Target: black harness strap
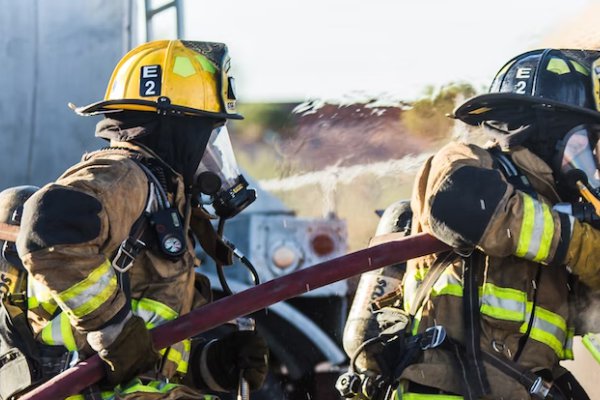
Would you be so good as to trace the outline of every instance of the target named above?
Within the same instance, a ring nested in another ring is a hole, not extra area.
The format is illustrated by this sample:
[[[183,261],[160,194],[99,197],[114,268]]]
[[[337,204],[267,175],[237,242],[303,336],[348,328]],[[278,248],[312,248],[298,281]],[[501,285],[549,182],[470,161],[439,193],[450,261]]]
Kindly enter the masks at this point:
[[[483,363],[480,341],[480,315],[479,298],[477,276],[477,270],[482,261],[482,255],[479,251],[475,250],[470,256],[464,259],[463,268],[463,308],[465,335],[465,344],[466,352],[464,360],[466,363],[466,385],[465,398],[470,400],[479,398],[491,392]]]
[[[509,153],[502,152],[499,148],[495,147],[488,150],[493,157],[495,166],[504,176],[508,182],[517,189],[529,195],[535,199],[538,199],[538,194],[533,188],[528,178],[515,165]]]

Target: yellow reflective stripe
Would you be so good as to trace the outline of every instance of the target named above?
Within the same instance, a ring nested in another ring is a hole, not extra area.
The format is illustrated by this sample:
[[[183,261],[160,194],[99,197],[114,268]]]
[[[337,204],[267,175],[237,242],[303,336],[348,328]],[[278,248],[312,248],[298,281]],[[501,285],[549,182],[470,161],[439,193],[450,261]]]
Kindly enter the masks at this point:
[[[54,300],[52,298],[52,300],[45,302],[40,302],[39,304],[48,314],[53,315],[56,311],[58,307],[58,306]]]
[[[464,397],[456,395],[438,394],[431,394],[409,393],[399,393],[396,391],[394,399],[399,400],[462,400]]]
[[[88,277],[62,292],[57,295],[56,299],[62,309],[71,316],[80,318],[85,316],[94,311],[104,303],[113,295],[117,288],[117,279],[110,262],[107,260],[90,273]]]
[[[523,194],[523,217],[517,248],[515,254],[519,257],[523,257],[527,253],[531,239],[532,231],[533,233],[534,217],[535,212],[534,207],[533,200],[530,196]]]
[[[39,306],[39,302],[37,298],[35,297],[28,297],[27,301],[28,303],[28,309],[34,309],[38,307]]]
[[[181,342],[183,346],[183,353],[180,361],[177,365],[177,371],[184,374],[187,373],[188,369],[188,363],[191,351],[191,341],[192,340],[186,339],[185,340]]]
[[[537,317],[550,324],[557,327],[559,330],[565,334],[565,338],[566,340],[567,325],[565,319],[559,315],[550,311],[540,307],[536,307],[536,317]],[[532,306],[531,304],[528,304],[528,310],[531,310]]]
[[[50,345],[55,345],[54,339],[52,333],[52,321],[51,321],[46,324],[42,330],[41,334],[41,338],[44,343]]]
[[[68,317],[64,312],[59,315],[60,319],[60,328],[62,343],[69,351],[76,351],[77,349],[76,343],[74,337],[72,327]]]
[[[47,313],[50,315],[54,314],[58,307],[55,300],[52,298],[50,290],[38,282],[33,279],[28,279],[27,297],[28,305],[28,309],[32,310],[33,309],[40,307]]]
[[[539,328],[533,327],[530,333],[530,338],[540,342],[550,347],[557,355],[560,359],[563,355],[563,344],[552,334]],[[525,333],[527,328],[527,324],[523,324],[520,329],[520,333]]]
[[[182,373],[186,373],[188,369],[188,362],[190,354],[191,348],[191,342],[188,338],[184,340],[175,344],[168,348],[159,350],[159,355],[164,356],[166,352],[167,359],[177,365],[177,371]]]
[[[573,348],[573,339],[575,334],[575,330],[574,327],[569,327],[567,330],[567,336],[564,347],[562,359],[565,360],[572,360],[574,359]]]
[[[454,275],[454,269],[452,265],[449,265],[440,276],[432,287],[430,295],[433,297],[443,295],[450,295],[455,296],[462,297],[463,293],[462,282],[460,278]]]
[[[131,394],[136,392],[153,393],[162,393],[160,390],[150,386],[139,383],[139,384],[132,385],[123,390],[119,391],[120,394]]]
[[[553,237],[554,233],[554,221],[548,205],[542,202],[543,218],[543,232],[541,237],[541,241],[538,252],[533,260],[533,261],[540,262],[544,261],[548,258]]]
[[[132,299],[132,310],[134,314],[142,318],[145,322],[147,328],[152,329],[157,326],[161,325],[178,317],[178,313],[168,306],[158,301],[146,298],[140,299]],[[166,354],[168,360],[176,364],[178,372],[186,373],[188,369],[188,364],[191,348],[191,341],[187,339],[166,349],[162,349],[158,352],[163,356]]]
[[[57,317],[47,323],[42,330],[41,337],[42,342],[49,345],[64,345],[68,351],[73,351],[77,350],[77,348],[72,329],[68,316],[64,313],[60,313]]]
[[[489,316],[499,319],[519,322],[524,320],[526,313],[526,309],[527,297],[526,293],[516,289],[500,287],[490,283],[486,283],[480,288],[481,308],[481,312]]]
[[[567,341],[567,329],[565,320],[557,314],[540,307],[536,307],[534,320],[530,335],[531,338],[545,344],[554,350],[558,357],[562,358],[564,354],[565,345]],[[520,333],[525,333],[527,330],[532,307],[532,303],[527,303],[528,316],[520,328]]]
[[[544,261],[548,259],[553,238],[555,233],[555,229],[554,220],[550,207],[545,203],[543,203],[544,221],[544,229],[542,237],[542,242],[540,246],[540,252],[538,253],[538,257],[535,261]]]
[[[146,326],[148,329],[152,329],[157,326],[161,325],[178,317],[178,313],[166,305],[157,301],[147,298],[143,298],[138,300],[134,299],[132,301],[132,312],[146,321]]]
[[[433,289],[432,289],[431,293],[431,297],[434,297],[444,295],[451,295],[457,297],[462,297],[463,295],[463,288],[461,285],[457,284],[449,284],[437,290]]]
[[[159,381],[155,380],[151,381],[144,385],[139,378],[135,378],[137,379],[132,380],[128,385],[115,390],[119,395],[131,394],[136,392],[151,393],[158,393],[165,394],[181,386],[181,385],[170,383],[163,381]]]
[[[540,202],[525,194],[522,194],[523,202],[523,218],[517,246],[515,253],[516,256],[539,262],[544,261],[548,258],[554,232],[554,222],[549,207],[544,203]]]
[[[417,334],[418,332],[419,325],[422,317],[422,313],[423,307],[420,307],[414,317],[412,323],[412,328],[411,332],[413,336]]]
[[[65,399],[66,400],[85,400],[85,396],[80,394],[78,394],[76,395],[70,396]]]
[[[160,393],[165,393],[178,387],[179,385],[172,383],[168,383],[163,381],[159,381],[155,380],[148,383],[148,386],[152,387],[162,392]]]

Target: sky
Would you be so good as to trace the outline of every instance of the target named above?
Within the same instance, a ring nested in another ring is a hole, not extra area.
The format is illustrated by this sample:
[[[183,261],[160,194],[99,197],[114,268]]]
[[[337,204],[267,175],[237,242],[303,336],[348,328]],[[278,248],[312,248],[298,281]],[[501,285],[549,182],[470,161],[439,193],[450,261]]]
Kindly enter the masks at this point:
[[[524,51],[538,47],[541,40],[566,19],[575,15],[592,0],[505,0],[499,1],[463,0],[251,0],[230,0],[226,2],[195,0],[184,0],[185,39],[226,42],[229,48],[240,101],[302,101],[312,99],[341,99],[365,96],[409,100],[420,97],[428,85],[436,87],[455,81],[465,81],[474,84],[478,89],[487,88],[497,70],[512,57]]]

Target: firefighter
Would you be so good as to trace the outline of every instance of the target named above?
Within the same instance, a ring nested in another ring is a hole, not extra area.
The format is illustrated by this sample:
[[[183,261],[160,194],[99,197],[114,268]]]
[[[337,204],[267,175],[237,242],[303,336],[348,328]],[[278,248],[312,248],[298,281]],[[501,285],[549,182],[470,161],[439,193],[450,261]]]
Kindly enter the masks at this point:
[[[403,340],[383,351],[389,354],[379,366],[400,382],[396,394],[397,398],[438,399],[588,399],[587,394],[572,375],[559,365],[560,361],[573,358],[572,341],[574,334],[581,334],[574,306],[584,292],[600,289],[599,245],[600,231],[596,230],[599,208],[598,154],[594,150],[599,136],[598,51],[543,49],[521,54],[509,61],[497,74],[488,93],[469,100],[455,110],[455,117],[469,124],[481,127],[494,140],[484,147],[462,143],[450,143],[425,162],[416,178],[411,201],[413,233],[428,232],[455,250],[409,261],[402,283],[402,295],[377,312],[381,328],[393,327]],[[397,318],[392,314],[400,308],[402,315]]]
[[[100,386],[105,398],[204,398],[197,389],[214,392],[235,390],[243,377],[251,389],[258,389],[266,377],[268,349],[263,339],[255,332],[237,331],[210,342],[185,340],[166,349],[154,349],[148,330],[178,317],[210,301],[210,288],[205,277],[195,274],[196,261],[192,231],[202,245],[223,263],[231,263],[231,252],[212,230],[211,216],[197,200],[201,192],[213,196],[216,213],[224,219],[233,216],[254,199],[235,163],[225,124],[226,120],[243,118],[237,113],[233,78],[229,75],[230,61],[225,44],[175,40],[145,43],[131,51],[117,64],[110,80],[104,100],[84,107],[71,107],[80,115],[104,115],[96,129],[96,136],[110,141],[109,147],[85,155],[80,163],[71,167],[54,182],[42,187],[25,203],[17,245],[18,253],[29,274],[28,314],[33,333],[40,343],[69,352],[69,361],[96,352],[103,361],[106,375]]]

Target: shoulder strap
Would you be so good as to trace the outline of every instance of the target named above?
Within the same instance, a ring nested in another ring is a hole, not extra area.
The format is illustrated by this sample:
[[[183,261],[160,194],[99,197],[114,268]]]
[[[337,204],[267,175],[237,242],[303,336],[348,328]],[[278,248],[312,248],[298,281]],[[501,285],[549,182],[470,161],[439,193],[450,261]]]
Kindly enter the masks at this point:
[[[460,256],[455,253],[451,251],[439,255],[425,275],[422,282],[418,288],[411,302],[411,306],[409,312],[410,316],[413,318],[429,296],[432,288],[447,267]]]
[[[510,153],[504,152],[498,147],[488,149],[494,160],[495,167],[503,174],[506,179],[512,186],[536,199],[538,198],[538,194],[533,188],[529,180],[516,165],[512,159]]]
[[[133,160],[140,168],[144,172],[148,179],[148,193],[145,207],[142,213],[134,223],[131,228],[129,235],[120,245],[112,261],[112,265],[117,275],[119,285],[124,292],[128,301],[131,301],[131,292],[130,281],[128,273],[139,253],[147,246],[141,239],[149,224],[149,214],[155,208],[163,209],[170,207],[166,193],[162,185],[150,170],[144,164],[140,158],[134,156],[129,158]],[[130,155],[134,152],[128,152]],[[121,149],[113,149],[119,151]]]

